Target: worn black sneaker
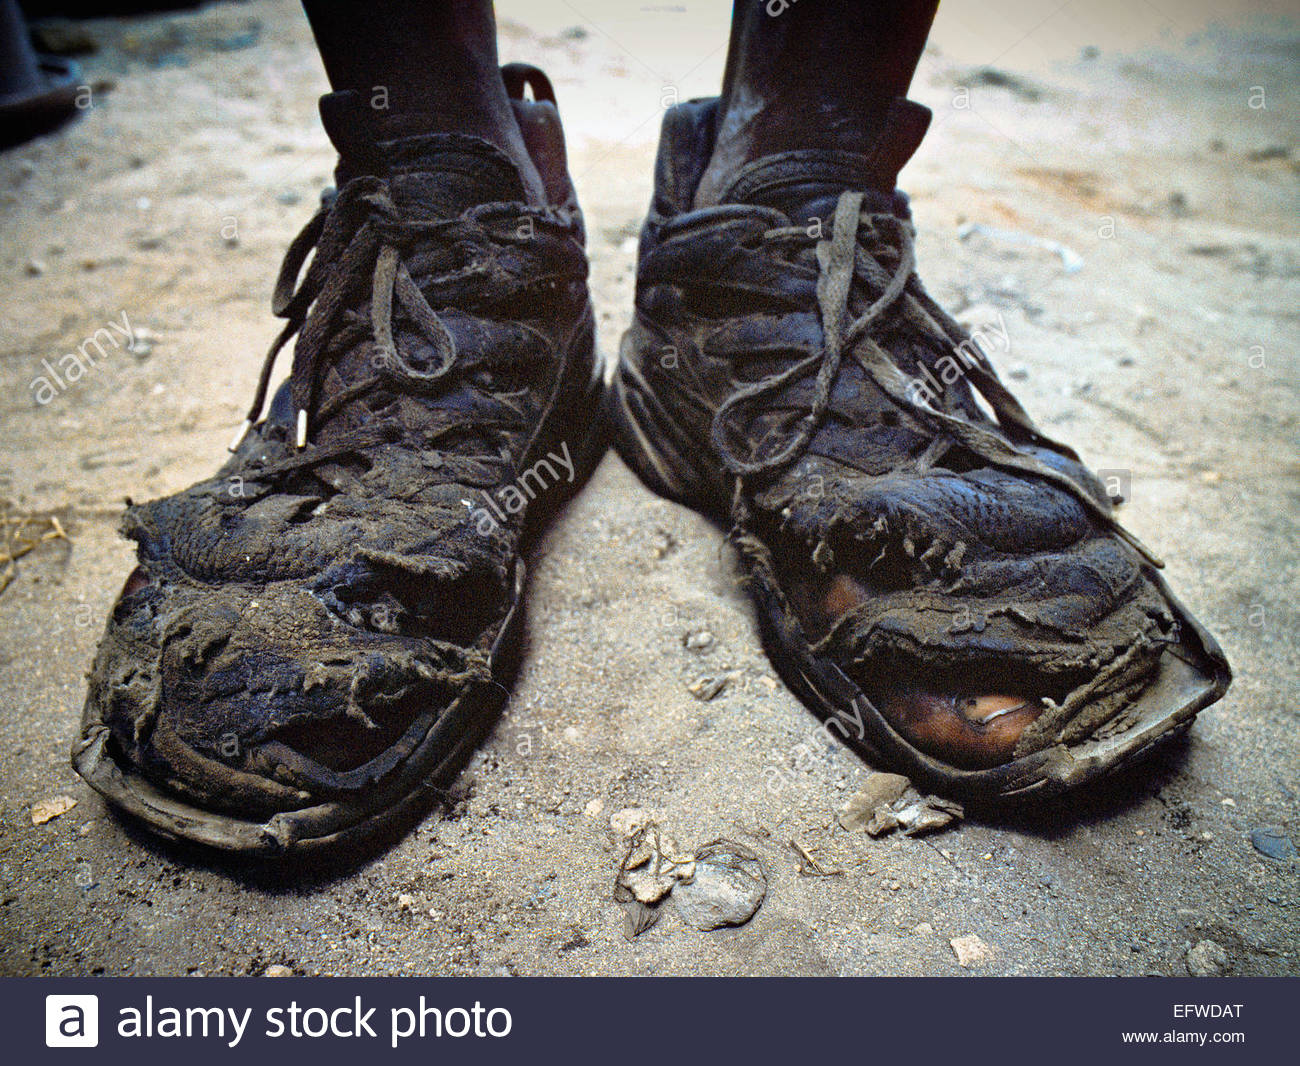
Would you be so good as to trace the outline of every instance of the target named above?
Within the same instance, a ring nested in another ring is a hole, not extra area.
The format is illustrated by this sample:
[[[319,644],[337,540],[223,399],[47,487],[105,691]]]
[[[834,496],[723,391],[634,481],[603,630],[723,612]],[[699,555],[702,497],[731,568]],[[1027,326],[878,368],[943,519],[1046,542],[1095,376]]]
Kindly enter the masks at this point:
[[[892,104],[883,133],[867,153],[797,151],[762,158],[744,167],[719,205],[693,210],[695,190],[712,151],[717,100],[693,101],[665,116],[652,207],[641,238],[635,315],[608,399],[620,454],[651,488],[728,526],[753,592],[769,653],[790,686],[876,762],[968,799],[995,801],[1061,792],[1130,760],[1224,694],[1231,677],[1227,661],[1211,637],[1170,594],[1151,555],[1115,522],[1111,500],[1072,450],[1045,437],[999,380],[981,347],[933,302],[916,278],[909,208],[894,181],[929,124],[926,109],[901,99]]]
[[[476,137],[421,133],[421,116],[377,118],[350,93],[331,94],[321,101],[326,128],[341,153],[337,189],[290,247],[277,285],[274,310],[289,321],[267,358],[247,432],[217,475],[173,496],[128,508],[123,532],[138,543],[138,563],[109,619],[91,677],[75,768],[104,797],[160,833],[236,852],[283,854],[314,845],[354,841],[447,783],[496,717],[521,616],[524,536],[584,482],[603,450],[598,428],[602,381],[595,359],[582,220],[565,170],[563,140],[549,83],[531,67],[503,71],[549,197],[546,206],[527,206],[518,172],[502,152]],[[277,350],[296,333],[292,374],[258,422]],[[521,100],[527,82],[537,99]]]

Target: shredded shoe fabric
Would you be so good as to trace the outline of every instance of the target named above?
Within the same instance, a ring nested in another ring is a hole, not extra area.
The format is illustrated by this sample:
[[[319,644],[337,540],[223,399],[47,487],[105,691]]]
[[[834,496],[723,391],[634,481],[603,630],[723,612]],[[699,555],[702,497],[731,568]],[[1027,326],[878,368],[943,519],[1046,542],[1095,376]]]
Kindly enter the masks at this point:
[[[1103,487],[1069,448],[1044,436],[1000,380],[981,347],[928,296],[916,275],[909,206],[893,183],[926,130],[927,110],[896,100],[881,138],[869,153],[802,151],[763,158],[744,167],[719,206],[693,209],[694,190],[711,151],[715,100],[682,104],[665,117],[652,206],[640,243],[636,318],[624,341],[610,401],[618,451],[652,488],[724,522],[745,566],[770,653],[792,688],[877,760],[968,798],[993,800],[1064,790],[1126,762],[1224,694],[1231,674],[1218,646],[1167,591],[1153,555],[1119,524]],[[957,766],[915,746],[881,713],[871,697],[901,679],[933,684],[971,678],[1041,698],[1042,713],[1020,734],[1009,757],[992,766]],[[845,586],[858,592],[832,611]]]
[[[113,611],[94,666],[74,765],[93,787],[156,831],[236,852],[277,855],[354,840],[427,803],[427,792],[445,786],[495,718],[504,697],[520,625],[524,537],[583,483],[602,451],[596,417],[603,385],[596,361],[582,223],[563,164],[563,144],[548,82],[530,68],[513,78],[518,98],[529,83],[537,100],[515,100],[516,111],[541,110],[539,127],[551,130],[549,204],[526,205],[518,172],[502,152],[475,137],[422,132],[422,116],[375,117],[349,92],[322,100],[325,125],[341,154],[337,186],[285,255],[273,306],[288,322],[265,361],[248,421],[217,475],[175,495],[127,509],[123,532],[138,543],[139,564]],[[296,334],[292,373],[261,419],[277,353]]]

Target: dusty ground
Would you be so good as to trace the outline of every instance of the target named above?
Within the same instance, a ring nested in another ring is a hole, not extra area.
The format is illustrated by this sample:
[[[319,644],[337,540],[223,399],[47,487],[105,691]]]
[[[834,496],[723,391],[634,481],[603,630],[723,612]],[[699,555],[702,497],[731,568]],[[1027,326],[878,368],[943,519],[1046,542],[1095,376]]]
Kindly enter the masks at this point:
[[[1217,941],[1233,974],[1300,974],[1297,866],[1255,851],[1249,833],[1270,824],[1300,833],[1297,680],[1297,205],[1295,24],[1234,15],[1216,32],[1187,4],[1170,21],[1148,4],[984,5],[942,12],[913,94],[936,110],[935,127],[902,179],[915,198],[923,276],[936,294],[972,321],[1003,314],[1013,349],[997,360],[1030,410],[1098,467],[1131,473],[1127,523],[1168,558],[1172,583],[1221,639],[1238,673],[1231,695],[1200,718],[1189,741],[1055,820],[966,824],[928,840],[876,841],[835,828],[834,816],[870,768],[839,747],[799,756],[815,721],[773,677],[715,529],[647,493],[613,455],[549,534],[532,563],[529,654],[505,717],[446,805],[378,859],[331,877],[275,885],[148,842],[119,824],[67,766],[89,659],[132,554],[114,532],[121,499],[171,492],[213,469],[245,404],[274,325],[267,308],[278,258],[328,179],[333,157],[313,115],[324,80],[300,12],[278,0],[91,26],[101,50],[85,59],[93,107],[65,132],[0,156],[0,273],[6,293],[0,330],[0,492],[14,512],[58,517],[72,541],[49,539],[25,557],[0,600],[0,869],[0,974],[250,974],[277,963],[307,974],[952,974],[960,971],[949,938],[974,933],[992,947],[984,974],[1185,974],[1190,944]],[[570,130],[574,173],[590,219],[594,286],[607,353],[630,313],[634,236],[649,193],[650,163],[662,103],[716,89],[726,37],[726,5],[644,8],[633,3],[523,4],[503,5],[502,52],[549,68]],[[747,927],[698,933],[671,916],[630,944],[610,894],[617,857],[609,816],[628,807],[648,807],[687,846],[725,834],[756,849],[772,876],[766,903]],[[112,349],[102,365],[40,406],[31,382],[51,362],[124,313],[152,339],[132,355]],[[958,237],[967,222],[1060,240],[1084,260],[1073,274],[1052,251],[980,235]],[[704,704],[686,690],[700,676],[733,671],[732,685]],[[52,822],[33,826],[32,804],[64,794],[79,802]],[[803,876],[795,840],[838,876]],[[683,646],[701,628],[715,636],[706,651]]]

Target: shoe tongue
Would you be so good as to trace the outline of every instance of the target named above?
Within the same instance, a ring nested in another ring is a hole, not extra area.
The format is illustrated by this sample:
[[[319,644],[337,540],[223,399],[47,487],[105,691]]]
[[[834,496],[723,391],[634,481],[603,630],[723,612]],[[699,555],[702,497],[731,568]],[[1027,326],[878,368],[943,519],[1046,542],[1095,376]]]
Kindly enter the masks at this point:
[[[896,206],[895,189],[898,173],[915,152],[927,130],[932,113],[927,107],[899,97],[886,110],[883,127],[873,146],[865,153],[825,149],[803,149],[764,156],[743,167],[719,202],[751,204],[779,209],[797,223],[832,215],[838,197],[846,190],[863,191],[880,198],[880,209],[891,210],[898,206],[905,212],[905,200]]]
[[[394,201],[410,219],[455,218],[470,207],[490,201],[523,202],[526,194],[516,167],[500,149],[483,139],[468,134],[432,132],[433,116],[409,112],[375,112],[365,107],[357,93],[344,90],[321,98],[321,114],[325,129],[341,156],[335,178],[338,184],[369,173],[388,180]]]

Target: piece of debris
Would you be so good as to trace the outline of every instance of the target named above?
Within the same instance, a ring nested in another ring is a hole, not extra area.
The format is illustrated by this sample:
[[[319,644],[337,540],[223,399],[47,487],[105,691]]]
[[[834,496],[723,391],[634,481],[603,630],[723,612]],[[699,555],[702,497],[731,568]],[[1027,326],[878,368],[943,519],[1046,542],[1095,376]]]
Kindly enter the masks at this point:
[[[645,808],[625,808],[614,813],[610,818],[610,829],[619,840],[630,838],[643,828],[650,820],[650,813]]]
[[[980,223],[967,223],[958,228],[958,239],[964,241],[973,235],[980,235],[996,240],[1040,248],[1058,255],[1061,260],[1065,274],[1077,273],[1084,266],[1084,260],[1076,252],[1060,242],[1037,235],[987,225]]]
[[[705,676],[688,685],[687,689],[695,698],[703,702],[711,701],[719,695],[736,676],[734,672]]]
[[[971,934],[953,938],[949,941],[960,966],[964,968],[970,968],[979,966],[992,959],[993,951],[978,935]]]
[[[1253,847],[1260,853],[1272,859],[1285,862],[1295,859],[1298,851],[1283,828],[1279,826],[1265,826],[1251,831],[1250,838]]]
[[[17,572],[16,561],[42,544],[52,540],[70,540],[57,517],[53,515],[9,514],[7,502],[0,502],[0,592],[4,591],[13,580]]]
[[[763,902],[767,889],[767,876],[761,860],[754,852],[740,844],[719,838],[697,849],[695,854],[694,879],[680,883],[672,894],[678,913],[685,923],[703,931],[744,924],[752,918]]]
[[[1004,89],[1019,98],[1028,102],[1035,102],[1041,99],[1042,91],[1023,78],[991,66],[983,66],[974,69],[958,79],[957,85],[967,87],[985,86]]]
[[[626,916],[624,934],[629,941],[658,922],[662,902],[680,881],[690,881],[696,874],[695,856],[679,849],[675,841],[666,835],[656,822],[646,822],[633,835],[616,877],[614,899],[624,907]]]
[[[906,836],[915,836],[943,828],[964,817],[964,808],[959,802],[935,796],[926,796],[896,812],[897,823]]]
[[[1198,942],[1187,952],[1186,967],[1190,975],[1196,977],[1208,977],[1221,976],[1226,973],[1229,967],[1229,960],[1226,950],[1218,942],[1206,939]]]
[[[852,796],[840,816],[841,826],[852,831],[863,830],[873,837],[879,837],[898,828],[907,836],[916,836],[943,828],[964,817],[964,809],[959,802],[937,796],[920,794],[905,776],[876,772],[869,777],[864,788]]]
[[[713,646],[715,639],[712,633],[706,629],[685,634],[683,641],[684,646],[689,650],[700,652],[706,651]]]
[[[674,839],[666,835],[656,823],[650,822],[633,838],[620,870],[620,883],[627,887],[639,902],[650,904],[657,903],[681,880],[689,881],[694,875],[694,856],[680,849]]]
[[[138,326],[133,329],[132,339],[126,347],[136,359],[141,360],[148,358],[157,343],[162,339],[160,334],[146,327]]]
[[[872,820],[878,807],[890,805],[901,798],[910,786],[910,780],[903,775],[880,772],[870,774],[863,787],[850,798],[839,819],[844,828],[853,831],[865,829]]]
[[[59,795],[36,801],[31,808],[31,820],[33,825],[43,825],[73,809],[79,803],[75,798],[65,795]]]
[[[845,871],[841,869],[826,870],[805,846],[795,839],[790,839],[789,844],[797,852],[801,859],[801,865],[797,873],[801,876],[811,876],[828,877],[845,875]]]

